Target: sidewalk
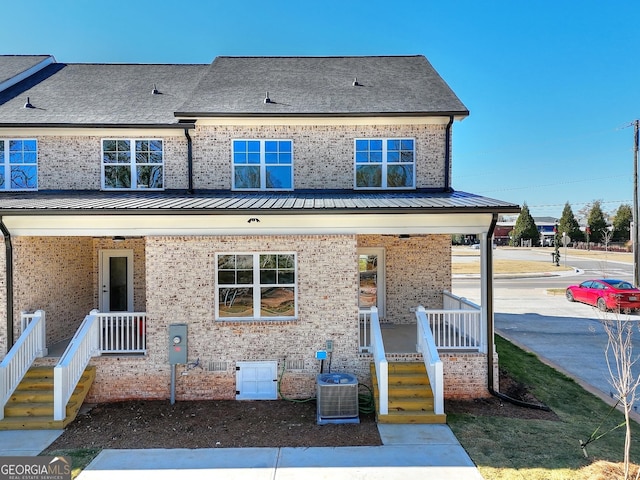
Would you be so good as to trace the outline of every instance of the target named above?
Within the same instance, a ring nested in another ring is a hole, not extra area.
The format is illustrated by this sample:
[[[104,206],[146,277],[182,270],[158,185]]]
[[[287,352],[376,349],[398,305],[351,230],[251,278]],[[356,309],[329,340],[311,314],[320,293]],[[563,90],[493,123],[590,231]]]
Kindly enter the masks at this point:
[[[251,448],[177,449],[122,449],[104,450],[78,475],[77,480],[147,479],[160,480],[188,478],[192,480],[208,479],[223,480],[290,480],[302,478],[309,480],[327,479],[406,480],[427,478],[435,480],[482,480],[480,473],[447,425],[377,425],[383,445],[371,447]],[[34,431],[0,431],[0,457],[13,456],[36,456],[64,432],[60,430]]]
[[[188,478],[192,480],[208,479],[225,480],[290,480],[303,478],[307,480],[328,479],[406,480],[427,478],[437,480],[482,480],[482,476],[447,425],[378,425],[383,445],[374,447],[256,448],[200,449],[103,450],[78,477],[78,480],[145,479],[159,480]]]

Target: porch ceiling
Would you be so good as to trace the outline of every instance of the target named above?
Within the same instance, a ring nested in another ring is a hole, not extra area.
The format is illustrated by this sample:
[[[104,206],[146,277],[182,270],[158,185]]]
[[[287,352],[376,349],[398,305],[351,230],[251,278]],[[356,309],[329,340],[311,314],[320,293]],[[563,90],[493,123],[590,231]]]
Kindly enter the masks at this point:
[[[256,213],[243,215],[104,215],[6,216],[2,219],[12,236],[135,236],[168,235],[262,235],[295,234],[478,234],[487,232],[493,215],[487,213],[465,214],[369,214],[293,215],[269,215]]]

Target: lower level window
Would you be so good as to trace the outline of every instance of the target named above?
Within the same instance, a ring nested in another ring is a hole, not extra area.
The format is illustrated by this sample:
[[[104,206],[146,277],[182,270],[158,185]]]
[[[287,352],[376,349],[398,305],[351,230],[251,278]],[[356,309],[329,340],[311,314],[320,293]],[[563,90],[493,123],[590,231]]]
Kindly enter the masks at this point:
[[[221,320],[230,319],[294,319],[297,315],[296,259],[294,253],[250,253],[246,254],[217,254],[216,259],[216,318]]]

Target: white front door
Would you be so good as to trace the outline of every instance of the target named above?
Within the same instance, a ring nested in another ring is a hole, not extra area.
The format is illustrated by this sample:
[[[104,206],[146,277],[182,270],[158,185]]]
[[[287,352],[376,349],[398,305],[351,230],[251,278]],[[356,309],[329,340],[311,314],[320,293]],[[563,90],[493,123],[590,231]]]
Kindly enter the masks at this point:
[[[133,311],[133,250],[102,250],[100,253],[100,260],[99,311],[104,312]]]
[[[358,248],[358,255],[359,277],[359,308],[366,309],[376,305],[378,309],[380,319],[385,318],[385,279],[384,248]]]

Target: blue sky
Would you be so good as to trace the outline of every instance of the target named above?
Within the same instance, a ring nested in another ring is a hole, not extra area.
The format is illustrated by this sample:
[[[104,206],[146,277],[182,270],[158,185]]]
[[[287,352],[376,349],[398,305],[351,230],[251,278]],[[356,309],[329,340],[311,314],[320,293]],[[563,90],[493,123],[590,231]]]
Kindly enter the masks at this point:
[[[454,125],[453,162],[453,188],[522,204],[526,202],[535,216],[559,216],[567,200],[576,214],[592,200],[602,200],[604,211],[615,211],[619,204],[633,202],[633,121],[640,116],[640,68],[637,53],[640,2],[630,0],[614,2],[583,0],[497,1],[459,0],[333,1],[221,1],[24,0],[4,3],[0,42],[0,54],[53,54],[59,62],[106,63],[209,63],[217,55],[375,55],[424,54],[471,111],[470,117]]]

